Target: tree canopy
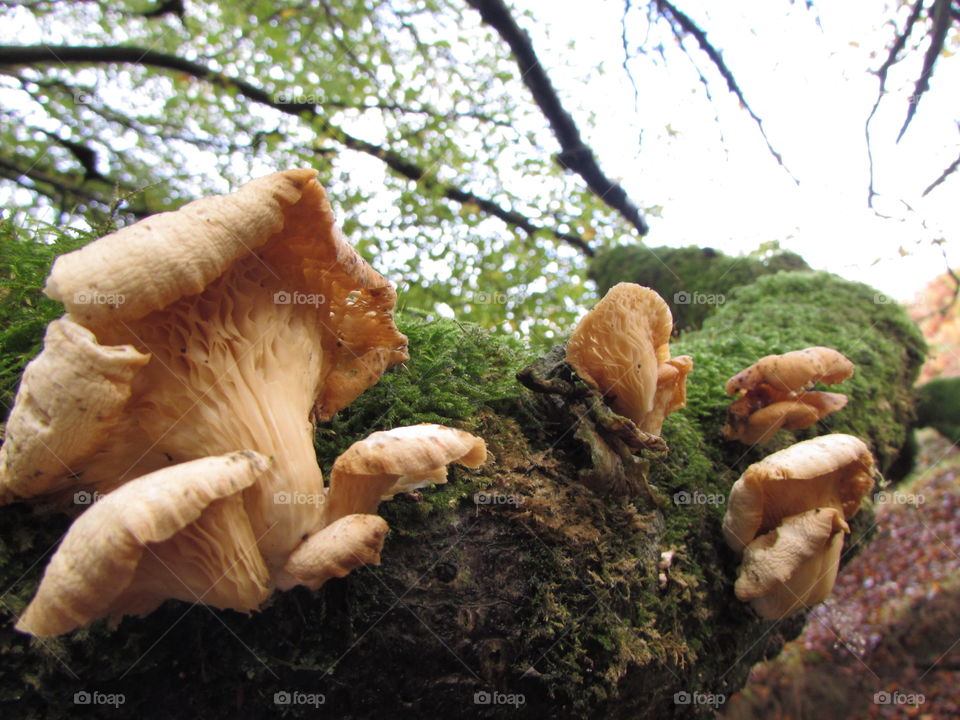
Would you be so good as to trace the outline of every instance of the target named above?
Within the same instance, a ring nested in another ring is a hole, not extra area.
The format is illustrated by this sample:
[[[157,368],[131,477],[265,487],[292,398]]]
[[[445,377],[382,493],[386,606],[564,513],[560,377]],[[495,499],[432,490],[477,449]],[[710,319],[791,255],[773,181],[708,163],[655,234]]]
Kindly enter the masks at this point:
[[[638,242],[657,209],[647,198],[630,198],[582,137],[592,118],[578,107],[573,113],[553,87],[548,69],[556,59],[540,57],[526,31],[537,15],[497,0],[322,0],[318,2],[124,2],[4,2],[8,38],[0,48],[0,89],[7,99],[0,113],[0,174],[6,206],[62,224],[120,222],[174,208],[197,196],[223,191],[278,168],[309,166],[319,169],[350,240],[397,284],[405,308],[426,315],[445,314],[546,339],[560,335],[587,295],[586,260],[604,248]],[[622,24],[624,62],[642,55],[688,53],[708,94],[729,90],[764,131],[735,72],[709,38],[708,29],[674,2],[625,3]],[[915,0],[904,22],[893,6],[890,54],[879,69],[882,100],[887,70],[906,54],[925,54],[908,123],[959,20],[950,0]],[[778,161],[777,150],[760,135]]]

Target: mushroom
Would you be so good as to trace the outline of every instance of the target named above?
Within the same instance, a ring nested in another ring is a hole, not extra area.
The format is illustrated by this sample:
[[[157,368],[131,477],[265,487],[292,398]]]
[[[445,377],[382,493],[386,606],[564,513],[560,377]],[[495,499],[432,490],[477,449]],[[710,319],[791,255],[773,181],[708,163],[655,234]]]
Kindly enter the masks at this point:
[[[841,512],[833,508],[817,508],[785,518],[778,527],[758,537],[745,548],[735,587],[736,597],[742,601],[749,601],[756,612],[764,619],[780,619],[827,599],[832,589],[838,572],[844,533],[849,533],[849,528]]]
[[[486,461],[487,452],[484,440],[464,431],[435,424],[419,424],[375,433],[353,444],[337,458],[330,475],[330,485],[324,506],[327,527],[301,544],[287,562],[285,570],[296,582],[317,588],[328,577],[342,577],[355,567],[371,562],[377,565],[387,523],[373,514],[380,502],[402,492],[408,492],[427,485],[446,483],[447,464],[456,463],[475,469]]]
[[[659,436],[665,416],[686,404],[686,375],[692,370],[693,360],[688,355],[670,359],[669,341],[673,325],[669,308],[664,300],[652,289],[633,283],[619,283],[610,289],[591,311],[579,322],[567,344],[566,360],[587,384],[598,389],[616,412],[632,420],[642,431]]]
[[[255,609],[274,587],[286,588],[300,581],[313,588],[366,562],[377,563],[387,525],[371,515],[377,502],[352,503],[338,498],[352,494],[350,478],[328,495],[313,447],[314,420],[326,420],[378,380],[387,368],[407,359],[406,339],[393,324],[394,290],[343,239],[313,170],[291,170],[255,180],[231,195],[205,198],[122,229],[56,261],[44,291],[67,306],[68,314],[49,325],[43,352],[28,366],[7,425],[5,442],[0,451],[0,500],[8,502],[40,495],[62,501],[78,487],[112,499],[106,506],[121,516],[156,485],[155,474],[174,482],[182,472],[193,478],[192,462],[248,451],[270,459],[270,468],[240,489],[230,512],[242,512],[254,542],[257,560],[237,567],[249,570],[252,586],[204,587],[199,601],[242,610]],[[109,606],[93,606],[80,597],[72,611],[80,624],[100,613],[147,612],[165,597],[198,600],[194,593],[212,577],[164,561],[166,575],[155,565],[164,556],[154,550],[133,563],[149,580],[149,592],[131,591]],[[75,581],[61,578],[100,525],[130,546],[133,529],[111,531],[107,511],[92,507],[80,516],[76,539],[64,544],[52,562],[47,588]],[[433,428],[409,432],[410,454],[423,444],[475,443],[447,461],[483,462],[472,435]],[[245,549],[226,527],[213,523],[200,558],[211,567]],[[446,454],[426,452],[436,463],[422,470],[399,468],[397,489],[443,480]],[[158,543],[195,555],[192,519],[167,538],[142,535],[146,547]],[[95,567],[110,567],[112,548],[93,542],[88,549]],[[27,627],[38,627],[51,591],[42,587]],[[367,510],[339,512],[361,504]]]
[[[136,478],[94,503],[73,523],[46,569],[36,595],[17,623],[16,629],[42,637],[62,634],[107,614],[116,622],[126,613],[147,614],[169,597],[244,611],[256,608],[268,595],[268,571],[256,546],[256,539],[245,511],[242,493],[271,471],[267,459],[256,453],[244,451],[227,455],[194,460]]]
[[[875,461],[867,446],[858,438],[843,434],[831,434],[798,443],[751,465],[732,487],[723,524],[723,534],[729,546],[743,557],[735,590],[739,600],[750,600],[761,616],[770,619],[784,617],[825,598],[832,588],[838,565],[843,532],[850,532],[846,521],[855,515],[863,498],[873,486]]]
[[[766,356],[733,377],[726,384],[726,393],[739,396],[729,407],[727,424],[721,429],[726,438],[752,445],[763,445],[770,441],[779,429],[794,430],[810,427],[824,417],[843,408],[848,401],[844,394],[805,390],[817,382],[835,384],[852,376],[854,367],[846,357],[834,349],[818,346],[783,354]]]
[[[317,530],[315,519],[295,504],[280,506],[271,500],[277,491],[319,496],[324,486],[313,448],[313,417],[325,421],[376,381],[388,367],[407,359],[406,339],[394,326],[391,312],[396,298],[393,287],[348,245],[335,224],[329,202],[312,169],[281,172],[255,180],[233,194],[200,199],[174,212],[152,216],[57,259],[47,282],[46,294],[65,303],[69,314],[52,324],[44,351],[27,370],[7,426],[6,441],[0,452],[0,489],[20,498],[81,486],[103,494],[136,477],[189,460],[248,449],[276,459],[276,471],[244,493],[253,528],[270,567],[281,567],[300,538]]]

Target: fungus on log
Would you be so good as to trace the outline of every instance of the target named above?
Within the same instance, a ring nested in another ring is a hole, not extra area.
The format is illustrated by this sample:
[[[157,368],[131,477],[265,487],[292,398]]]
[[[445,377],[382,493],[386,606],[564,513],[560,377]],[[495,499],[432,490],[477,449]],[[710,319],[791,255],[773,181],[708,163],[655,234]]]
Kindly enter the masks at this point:
[[[327,492],[313,449],[314,419],[327,420],[378,380],[387,368],[407,359],[407,341],[393,323],[394,289],[344,241],[314,170],[290,170],[253,181],[231,195],[203,199],[120,230],[55,261],[45,292],[64,303],[69,313],[49,326],[44,350],[26,369],[0,452],[0,493],[7,502],[39,496],[63,503],[77,489],[111,500],[86,509],[58,550],[20,627],[36,634],[59,634],[101,615],[148,612],[168,597],[246,611],[257,609],[275,587],[287,588],[300,582],[313,588],[366,562],[378,563],[387,525],[371,515],[387,490],[369,478],[348,476]],[[481,464],[486,455],[483,441],[465,432],[433,425],[387,432],[381,469],[400,484],[393,493],[420,483],[444,481],[447,463]],[[214,458],[236,458],[239,451],[256,458],[256,472],[210,472],[224,481],[200,498],[195,487],[206,466],[220,468]],[[113,583],[110,595],[95,604],[76,574]],[[143,508],[157,502],[156,517]]]
[[[783,354],[766,356],[733,377],[726,384],[726,394],[739,396],[729,407],[727,424],[721,429],[727,438],[752,445],[763,445],[769,442],[780,429],[797,430],[810,427],[824,417],[845,407],[848,399],[844,394],[806,390],[815,383],[836,384],[853,376],[854,366],[847,358],[832,348],[817,346]]]
[[[865,444],[855,436],[832,434],[797,443],[750,466],[732,488],[723,525],[723,533],[728,545],[743,556],[735,588],[738,599],[749,601],[761,617],[778,620],[825,599],[832,589],[838,569],[843,533],[850,531],[846,521],[858,512],[861,501],[874,485],[875,460]]]

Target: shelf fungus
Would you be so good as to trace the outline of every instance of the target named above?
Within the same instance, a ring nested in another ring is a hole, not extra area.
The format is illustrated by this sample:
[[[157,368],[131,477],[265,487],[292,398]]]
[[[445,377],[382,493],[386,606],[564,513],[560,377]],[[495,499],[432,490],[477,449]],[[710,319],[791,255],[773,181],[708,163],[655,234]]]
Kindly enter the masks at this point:
[[[657,497],[647,481],[648,462],[635,453],[665,453],[668,448],[660,435],[666,415],[686,405],[686,376],[693,368],[690,356],[670,357],[669,341],[672,333],[672,318],[667,304],[654,290],[632,283],[622,283],[615,285],[579,323],[566,344],[555,347],[548,355],[521,371],[517,377],[527,387],[550,398],[542,403],[545,416],[565,435],[574,426],[573,436],[590,453],[592,468],[580,472],[580,480],[599,493],[633,497],[645,493],[657,503]]]
[[[854,364],[837,351],[826,347],[811,347],[778,355],[766,356],[733,377],[726,383],[726,393],[739,396],[729,407],[727,423],[722,430],[726,438],[752,445],[763,445],[769,442],[779,430],[798,430],[810,427],[824,417],[843,408],[847,403],[847,397],[839,393],[807,390],[816,382],[833,385],[853,376]]]
[[[0,501],[9,502],[39,496],[81,513],[52,559],[37,594],[17,627],[38,635],[60,634],[98,617],[146,613],[168,597],[244,611],[256,609],[274,589],[302,583],[314,588],[365,563],[377,563],[387,527],[372,500],[360,504],[343,499],[375,484],[380,497],[388,493],[378,481],[353,475],[326,489],[313,446],[313,426],[348,405],[391,366],[408,359],[406,339],[393,324],[394,288],[343,239],[315,170],[297,169],[259,178],[232,194],[193,201],[178,211],[152,216],[56,260],[44,292],[65,304],[68,313],[48,326],[43,352],[26,368],[0,451]],[[403,440],[381,458],[384,473],[394,473],[400,488],[444,480],[447,462],[481,463],[483,440],[439,425],[389,431]],[[407,456],[429,457],[431,467],[409,466]]]
[[[751,465],[732,488],[723,525],[724,538],[731,548],[743,556],[734,590],[737,598],[750,603],[757,613],[766,620],[784,618],[824,600],[831,591],[838,571],[844,533],[850,532],[846,521],[857,513],[863,498],[873,487],[875,471],[874,458],[865,444],[855,436],[831,434],[798,443]]]

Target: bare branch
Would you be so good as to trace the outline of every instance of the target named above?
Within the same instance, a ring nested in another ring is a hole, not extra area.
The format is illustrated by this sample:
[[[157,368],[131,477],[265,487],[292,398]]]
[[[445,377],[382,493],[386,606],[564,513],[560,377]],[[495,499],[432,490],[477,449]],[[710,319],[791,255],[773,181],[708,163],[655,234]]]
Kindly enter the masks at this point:
[[[564,108],[547,74],[538,58],[528,35],[516,23],[503,0],[467,0],[468,4],[478,10],[484,22],[496,30],[511,49],[521,73],[521,78],[532,94],[535,101],[548,121],[561,147],[558,159],[561,164],[581,176],[594,194],[610,207],[619,212],[642,236],[648,232],[648,227],[638,208],[629,198],[621,185],[607,178],[599,166],[593,151],[583,140],[573,118]]]
[[[313,103],[283,103],[275,101],[266,91],[245,81],[215,71],[203,65],[180,57],[133,46],[0,46],[0,65],[123,63],[160,68],[184,73],[219,86],[232,88],[240,96],[283,113],[312,120],[322,133],[332,138],[348,148],[380,159],[393,171],[404,177],[439,189],[444,197],[458,202],[474,204],[510,225],[532,234],[543,231],[548,232],[554,237],[570,244],[588,256],[594,256],[594,251],[584,239],[576,235],[540,227],[524,216],[502,208],[490,199],[481,198],[458,188],[427,179],[428,171],[411,162],[392,150],[352,136],[330,122]]]
[[[907,116],[897,138],[898,142],[902,138],[915,114],[921,98],[929,88],[929,81],[932,75],[936,61],[942,51],[949,28],[952,20],[950,11],[952,0],[935,0],[932,10],[932,26],[928,34],[930,38],[930,44],[925,55],[921,73],[916,83],[914,93],[909,104]]]
[[[798,185],[799,181],[794,177],[785,164],[780,153],[772,145],[763,128],[762,120],[752,109],[738,85],[733,74],[728,67],[719,52],[708,40],[704,31],[688,16],[667,0],[656,0],[657,8],[671,24],[676,23],[682,33],[692,36],[726,81],[729,89],[737,98],[742,106],[756,123],[769,151],[778,163]]]
[[[952,174],[960,168],[960,156],[958,156],[943,172],[932,184],[925,189],[922,195],[925,196],[942,183]]]

